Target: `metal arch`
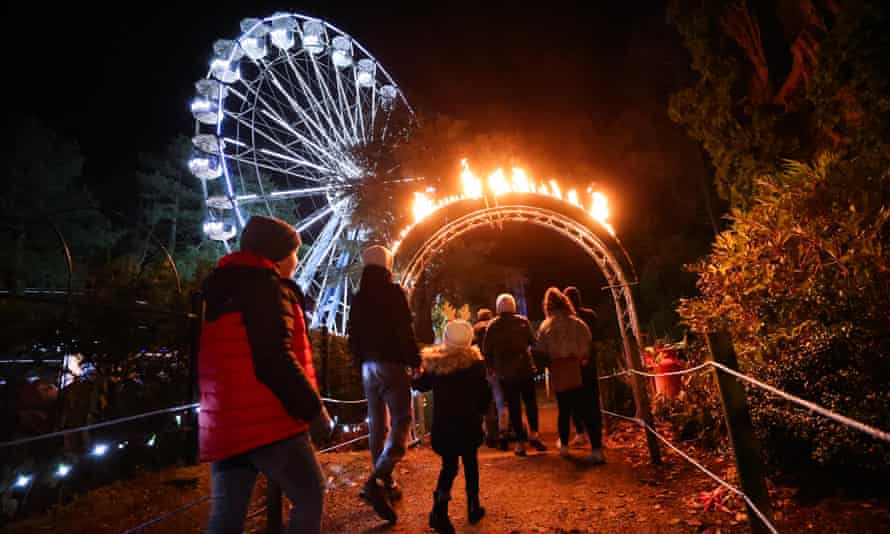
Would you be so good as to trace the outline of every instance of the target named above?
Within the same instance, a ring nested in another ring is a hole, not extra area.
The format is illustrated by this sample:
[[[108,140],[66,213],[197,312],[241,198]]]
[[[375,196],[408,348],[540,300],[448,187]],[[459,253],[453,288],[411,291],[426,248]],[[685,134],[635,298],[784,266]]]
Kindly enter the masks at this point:
[[[606,279],[616,307],[616,314],[625,352],[628,358],[641,359],[636,347],[641,347],[641,341],[637,315],[628,279],[611,246],[594,231],[574,218],[546,208],[524,205],[502,205],[475,210],[440,227],[420,245],[402,273],[401,282],[406,288],[413,289],[425,266],[433,256],[452,240],[472,230],[490,225],[494,222],[516,222],[536,225],[550,229],[568,238],[582,248],[595,262]]]

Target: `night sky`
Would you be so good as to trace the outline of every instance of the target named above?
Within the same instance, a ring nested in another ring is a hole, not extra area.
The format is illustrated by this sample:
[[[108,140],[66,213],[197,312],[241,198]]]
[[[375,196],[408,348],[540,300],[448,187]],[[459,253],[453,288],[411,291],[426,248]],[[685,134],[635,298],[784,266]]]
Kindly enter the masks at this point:
[[[363,44],[386,67],[416,109],[428,116],[439,112],[469,120],[475,125],[523,133],[531,168],[583,185],[593,180],[608,192],[616,226],[635,256],[645,255],[652,232],[701,234],[709,229],[698,187],[704,170],[697,147],[666,116],[668,94],[689,79],[687,55],[660,2],[544,2],[520,6],[516,2],[468,3],[395,3],[271,2],[189,2],[176,3],[119,3],[108,9],[86,1],[49,8],[47,4],[23,1],[7,7],[7,85],[16,96],[7,100],[8,111],[36,115],[61,133],[78,140],[86,157],[85,178],[95,184],[113,179],[135,152],[161,150],[174,135],[191,133],[194,122],[188,110],[194,82],[205,75],[214,39],[236,37],[241,18],[266,16],[278,11],[293,11],[324,18]],[[532,293],[538,294],[546,284],[578,283],[589,294],[602,285],[590,262],[577,251],[542,231],[529,231],[528,237],[498,248],[502,261],[525,263],[536,276]],[[554,258],[561,258],[559,269],[552,268]],[[647,259],[636,258],[638,268]]]

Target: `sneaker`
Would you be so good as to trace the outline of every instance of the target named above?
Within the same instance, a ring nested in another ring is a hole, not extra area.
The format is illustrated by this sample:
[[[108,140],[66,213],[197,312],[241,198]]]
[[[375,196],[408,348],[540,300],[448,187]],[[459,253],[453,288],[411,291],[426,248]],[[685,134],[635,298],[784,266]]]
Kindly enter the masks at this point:
[[[520,444],[516,448],[514,452],[515,455],[519,457],[526,457],[527,455],[524,445]]]
[[[587,445],[589,441],[586,435],[582,434],[576,434],[574,438],[570,441],[569,446],[574,447],[579,447]]]
[[[605,460],[602,449],[598,448],[592,450],[589,459],[594,464],[604,464]]]
[[[569,450],[569,448],[565,446],[560,446],[559,449],[559,453],[561,457],[566,458],[570,457]]]
[[[365,485],[364,490],[361,495],[364,500],[369,503],[377,514],[383,519],[390,523],[396,523],[397,516],[385,488],[374,479],[370,479]]]
[[[543,452],[547,450],[547,447],[538,439],[531,439],[533,440],[529,440],[529,445],[537,451],[539,452]]]

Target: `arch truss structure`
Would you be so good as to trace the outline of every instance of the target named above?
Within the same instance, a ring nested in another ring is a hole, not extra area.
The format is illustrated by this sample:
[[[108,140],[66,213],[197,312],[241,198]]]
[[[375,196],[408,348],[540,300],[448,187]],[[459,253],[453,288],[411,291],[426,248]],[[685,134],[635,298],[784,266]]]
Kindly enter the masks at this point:
[[[457,201],[438,211],[406,232],[396,252],[396,266],[402,285],[411,290],[415,287],[429,262],[452,241],[474,230],[511,223],[528,224],[548,229],[569,239],[583,249],[599,268],[605,279],[615,305],[618,325],[626,358],[639,360],[640,332],[631,286],[636,283],[633,265],[617,238],[584,210],[558,199],[537,195],[508,194],[497,197],[497,205],[490,205],[487,199],[468,199]]]

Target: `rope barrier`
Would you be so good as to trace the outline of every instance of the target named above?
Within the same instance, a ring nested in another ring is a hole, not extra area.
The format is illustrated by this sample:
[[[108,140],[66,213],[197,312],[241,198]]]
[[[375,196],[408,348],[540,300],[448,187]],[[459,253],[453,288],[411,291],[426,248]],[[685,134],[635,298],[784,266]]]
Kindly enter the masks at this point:
[[[860,422],[832,411],[809,401],[800,398],[769,385],[756,379],[743,374],[717,362],[708,362],[716,368],[792,402],[804,407],[818,414],[861,431],[875,438],[886,442],[890,442],[890,433]]]
[[[606,380],[623,376],[630,374],[629,371],[625,370],[617,373],[612,374],[598,377],[598,380]]]
[[[647,377],[657,377],[674,376],[690,374],[697,372],[710,366],[711,362],[703,362],[705,363],[686,369],[661,373],[650,373],[631,369],[627,372]]]
[[[368,438],[370,434],[367,434],[353,439],[325,449],[319,450],[318,453],[321,454],[329,452],[346,446]]]
[[[675,446],[668,440],[649,425],[640,419],[626,416],[605,410],[600,411],[605,414],[630,421],[649,431],[654,435],[662,442],[683,458],[729,491],[741,497],[767,528],[774,534],[778,534],[778,530],[775,527],[755,505],[745,493],[730,484],[709,470],[700,463]]]
[[[148,412],[141,414],[116,419],[69,429],[59,431],[0,443],[0,449],[6,448],[51,438],[58,437],[77,432],[86,431],[115,425],[123,423],[163,414],[180,411],[186,411],[200,407],[199,403],[190,404]]]
[[[343,400],[330,398],[322,397],[322,401],[334,404],[351,404],[353,405],[358,404],[362,404],[367,403],[367,399],[353,400]]]
[[[150,526],[165,520],[184,511],[211,499],[209,495],[182,506],[127,530],[121,534],[132,534],[140,531]]]

